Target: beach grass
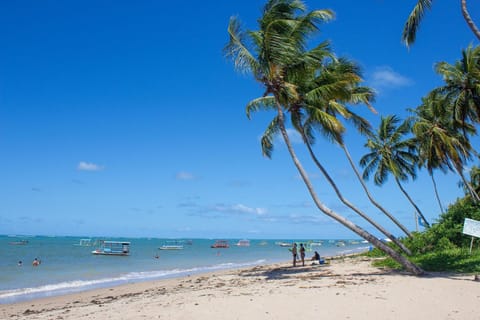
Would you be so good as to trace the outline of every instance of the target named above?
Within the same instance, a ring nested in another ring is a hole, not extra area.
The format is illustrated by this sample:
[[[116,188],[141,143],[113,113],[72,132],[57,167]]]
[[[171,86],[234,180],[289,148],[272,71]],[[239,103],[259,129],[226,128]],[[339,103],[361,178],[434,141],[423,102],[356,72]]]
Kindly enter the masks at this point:
[[[469,249],[461,248],[452,248],[421,254],[411,257],[412,261],[417,264],[423,269],[428,272],[449,272],[469,274],[480,273],[480,250],[478,249],[474,250],[470,253]],[[379,267],[385,267],[398,270],[402,268],[397,262],[390,258],[385,256],[380,250],[375,249],[370,252],[363,254],[369,257],[384,257],[384,259],[378,259],[373,262],[374,266]]]

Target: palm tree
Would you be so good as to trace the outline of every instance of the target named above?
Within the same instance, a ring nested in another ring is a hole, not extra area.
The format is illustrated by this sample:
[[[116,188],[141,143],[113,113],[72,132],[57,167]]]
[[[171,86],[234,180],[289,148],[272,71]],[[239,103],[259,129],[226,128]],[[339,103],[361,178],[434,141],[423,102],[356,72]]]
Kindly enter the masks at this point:
[[[415,6],[409,16],[405,24],[404,29],[402,35],[402,41],[408,46],[414,43],[416,36],[417,31],[419,27],[420,23],[424,16],[426,11],[431,9],[432,4],[433,0],[419,0]],[[476,37],[480,40],[480,31],[475,24],[471,18],[468,11],[467,6],[467,0],[461,0],[461,8],[462,14],[467,24]]]
[[[464,182],[465,180],[462,172],[463,164],[469,156],[470,143],[465,138],[456,128],[452,119],[452,104],[447,97],[441,95],[439,91],[434,90],[426,97],[422,99],[422,104],[416,110],[409,110],[414,113],[412,131],[415,136],[416,145],[420,160],[419,165],[425,167],[432,178],[437,198],[442,212],[443,208],[441,204],[433,175],[433,169],[439,169],[444,172],[449,169],[458,173]],[[473,130],[472,126],[463,126],[464,130]]]
[[[419,160],[417,155],[414,153],[415,149],[414,139],[402,139],[410,130],[409,122],[405,121],[399,125],[400,120],[397,116],[391,116],[382,117],[378,131],[370,136],[365,146],[372,151],[363,156],[360,161],[360,165],[364,167],[363,178],[367,181],[371,173],[375,171],[374,176],[374,184],[381,185],[386,182],[389,174],[392,174],[399,188],[409,201],[423,220],[429,226],[428,222],[418,207],[410,196],[402,186],[401,181],[407,180],[409,176],[416,179],[416,166]]]
[[[457,129],[461,129],[463,133],[462,148],[458,148],[457,153],[451,154],[449,158],[475,203],[480,203],[480,197],[474,190],[463,174],[463,168],[466,162],[472,158],[473,149],[469,141],[469,136],[476,134],[476,128],[472,125],[480,123],[480,47],[474,47],[470,46],[462,52],[462,59],[452,65],[446,62],[441,62],[436,65],[435,69],[443,78],[445,85],[436,89],[452,107],[452,118],[453,123]]]
[[[446,62],[437,63],[435,67],[437,73],[441,75],[446,85],[436,89],[442,93],[453,105],[453,118],[458,122],[460,127],[465,126],[466,122],[480,123],[480,46],[474,47],[470,46],[462,52],[462,59],[458,61],[453,65]]]
[[[329,140],[338,143],[349,157],[349,153],[344,143],[343,134],[345,129],[342,123],[336,118],[338,114],[354,123],[361,132],[370,130],[369,122],[358,116],[345,106],[344,102],[356,103],[363,102],[368,105],[373,99],[374,94],[371,89],[359,86],[362,79],[358,66],[344,58],[340,58],[321,66],[321,72],[315,71],[315,76],[310,77],[312,81],[306,81],[300,86],[304,100],[298,102],[289,108],[293,125],[301,135],[313,160],[334,190],[338,197],[344,204],[362,217],[389,238],[406,253],[410,254],[409,250],[388,231],[345,198],[325,168],[316,156],[312,148],[315,138],[312,132],[315,128]],[[385,213],[410,236],[409,231],[387,212]],[[302,120],[305,112],[306,120]]]
[[[439,196],[437,185],[433,173],[437,168],[445,173],[450,166],[445,149],[454,149],[455,141],[451,141],[451,130],[446,129],[452,125],[451,114],[445,106],[437,93],[433,92],[430,95],[422,99],[422,104],[416,110],[409,110],[414,114],[412,131],[415,136],[416,147],[419,158],[419,166],[426,168],[432,180],[434,190],[441,212],[445,213]]]
[[[477,166],[473,166],[470,171],[470,182],[474,190],[477,194],[480,194],[480,168]]]
[[[270,103],[263,106],[267,108],[273,108],[277,114],[274,119],[275,126],[270,126],[272,130],[279,130],[283,138],[292,159],[317,207],[324,213],[381,249],[412,273],[418,275],[424,273],[419,267],[363,229],[343,217],[324,205],[317,196],[311,183],[291,144],[285,125],[284,111],[288,108],[290,101],[295,101],[300,97],[296,86],[292,80],[301,79],[304,71],[324,57],[325,45],[321,44],[307,51],[307,39],[318,29],[317,24],[332,19],[333,13],[328,10],[314,10],[305,14],[306,8],[303,2],[298,0],[269,0],[264,8],[263,15],[258,22],[261,30],[242,32],[239,26],[239,21],[235,18],[231,18],[228,30],[231,39],[225,48],[227,57],[231,57],[237,70],[251,72],[256,80],[260,82],[265,88],[264,97],[271,96]]]
[[[338,114],[353,124],[361,134],[367,134],[371,132],[371,127],[367,120],[359,116],[346,107],[345,103],[357,104],[362,103],[366,105],[374,112],[376,112],[370,105],[374,97],[374,93],[370,88],[359,86],[362,79],[360,70],[357,65],[345,59],[338,59],[338,61],[329,65],[315,78],[311,87],[306,89],[305,98],[306,105],[304,108],[308,116],[304,126],[311,132],[311,127],[317,129],[328,139],[335,142],[341,147],[364,190],[371,203],[374,205],[401,229],[407,236],[411,237],[411,233],[391,214],[376,201],[371,195],[369,191],[353,161],[343,138],[343,133],[344,129],[342,123],[336,123],[333,126],[330,119],[336,119]],[[332,134],[332,130],[338,127],[342,127],[341,131]],[[313,135],[308,133],[308,136],[313,143]],[[295,110],[300,108],[290,108],[293,116]],[[301,118],[299,116],[291,117],[295,119]]]

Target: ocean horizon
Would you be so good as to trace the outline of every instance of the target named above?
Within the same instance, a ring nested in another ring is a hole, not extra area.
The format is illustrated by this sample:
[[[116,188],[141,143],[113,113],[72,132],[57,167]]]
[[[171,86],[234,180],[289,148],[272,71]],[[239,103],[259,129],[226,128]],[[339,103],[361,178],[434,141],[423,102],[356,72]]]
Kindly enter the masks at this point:
[[[263,264],[291,261],[291,254],[287,245],[294,242],[307,244],[306,258],[310,259],[315,250],[324,257],[348,254],[369,250],[370,245],[359,239],[249,239],[249,246],[237,246],[239,239],[226,239],[230,245],[228,249],[210,247],[216,239],[127,238],[107,237],[95,238],[68,236],[32,236],[0,235],[0,271],[0,304],[11,303],[45,297],[60,295],[130,283],[179,277],[228,269],[235,269]],[[123,241],[130,242],[130,254],[126,256],[108,256],[91,254],[99,245],[99,240]],[[160,250],[162,245],[182,245],[182,250]],[[80,239],[90,239],[90,245],[81,245]],[[41,262],[38,267],[31,264],[36,258]]]

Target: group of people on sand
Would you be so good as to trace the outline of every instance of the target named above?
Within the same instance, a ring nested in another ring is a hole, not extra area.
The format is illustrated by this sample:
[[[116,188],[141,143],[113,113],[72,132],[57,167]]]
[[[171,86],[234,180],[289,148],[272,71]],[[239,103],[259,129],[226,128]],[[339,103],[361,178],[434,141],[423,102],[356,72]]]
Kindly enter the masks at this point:
[[[300,247],[297,251],[297,244],[293,242],[293,246],[291,250],[293,258],[293,265],[295,268],[298,258],[298,251],[300,255],[300,259],[302,263],[302,266],[305,266],[305,251],[306,251],[305,247],[303,243],[300,243]],[[312,255],[311,261],[318,261],[319,264],[321,260],[319,253],[316,250],[313,256]]]

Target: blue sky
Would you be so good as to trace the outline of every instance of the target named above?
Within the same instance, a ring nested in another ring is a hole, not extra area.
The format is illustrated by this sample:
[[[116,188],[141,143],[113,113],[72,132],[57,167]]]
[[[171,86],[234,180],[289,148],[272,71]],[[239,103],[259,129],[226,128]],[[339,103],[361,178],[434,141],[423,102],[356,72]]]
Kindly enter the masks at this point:
[[[247,120],[244,105],[264,92],[250,76],[236,73],[231,63],[223,57],[222,50],[228,39],[226,29],[230,16],[237,15],[248,29],[255,29],[264,1],[220,1],[172,1],[0,1],[0,143],[0,234],[78,235],[82,236],[290,238],[332,238],[353,237],[353,233],[316,210],[280,139],[271,160],[262,157],[259,138],[273,114],[259,113]],[[355,60],[363,69],[367,85],[374,87],[378,94],[375,106],[380,115],[372,115],[364,106],[355,109],[377,126],[380,116],[394,113],[404,117],[406,108],[417,107],[421,97],[442,81],[432,69],[438,61],[455,62],[468,44],[477,42],[463,20],[458,1],[436,1],[422,23],[416,43],[408,50],[400,41],[403,24],[416,1],[309,1],[309,9],[329,8],[336,12],[336,19],[321,27],[321,32],[311,43],[330,39],[336,54]],[[397,235],[402,233],[369,205],[343,155],[337,147],[319,140],[314,148],[347,197]],[[311,177],[319,196],[326,205],[378,235],[375,231],[343,207],[307,156],[297,137],[292,136],[298,153]],[[411,230],[415,229],[413,210],[391,179],[382,187],[370,186],[375,197]],[[420,171],[417,181],[405,185],[428,219],[434,222],[439,213],[429,176]],[[455,175],[437,173],[442,202],[446,205],[461,195]],[[357,162],[365,152],[365,139],[349,131],[346,142]],[[469,3],[474,20],[480,8],[478,2]]]

